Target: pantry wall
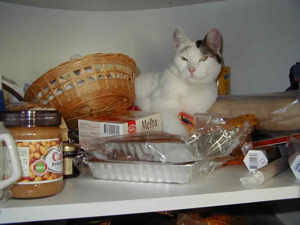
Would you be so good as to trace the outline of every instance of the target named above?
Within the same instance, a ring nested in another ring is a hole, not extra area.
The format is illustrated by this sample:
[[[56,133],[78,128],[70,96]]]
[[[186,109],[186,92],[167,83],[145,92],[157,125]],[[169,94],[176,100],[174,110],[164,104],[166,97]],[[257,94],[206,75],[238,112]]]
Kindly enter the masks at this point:
[[[21,85],[31,82],[50,69],[62,62],[69,60],[72,56],[98,52],[121,52],[127,54],[136,60],[140,72],[161,71],[171,62],[173,52],[172,33],[176,26],[182,27],[191,39],[199,39],[211,28],[215,27],[221,30],[224,37],[224,55],[226,65],[231,66],[231,90],[233,94],[247,94],[283,91],[289,86],[288,75],[290,67],[300,58],[299,46],[300,32],[299,28],[300,18],[300,2],[296,0],[283,1],[279,0],[223,0],[170,8],[124,11],[87,11],[52,9],[41,8],[5,3],[0,1],[0,26],[1,32],[0,39],[1,47],[0,58],[1,74],[16,80]]]
[[[176,26],[181,26],[192,39],[199,39],[212,27],[219,28],[224,37],[224,48],[225,64],[231,67],[231,93],[236,94],[250,94],[283,91],[289,86],[288,74],[290,68],[296,61],[300,61],[299,41],[300,37],[300,2],[296,0],[223,0],[170,8],[124,11],[85,11],[37,8],[0,2],[0,44],[0,74],[8,77],[23,85],[31,82],[48,70],[76,55],[84,55],[97,52],[119,52],[124,53],[134,58],[141,72],[156,71],[161,71],[170,63],[173,53],[172,32]],[[295,217],[298,212],[289,212],[280,216],[284,219],[291,216]]]

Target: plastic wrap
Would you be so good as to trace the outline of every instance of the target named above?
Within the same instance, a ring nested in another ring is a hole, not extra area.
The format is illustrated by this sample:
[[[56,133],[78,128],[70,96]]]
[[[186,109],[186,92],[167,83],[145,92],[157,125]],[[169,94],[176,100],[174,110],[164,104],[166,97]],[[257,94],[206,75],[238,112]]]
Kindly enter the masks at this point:
[[[193,127],[191,134],[185,140],[195,158],[199,161],[199,167],[201,172],[208,174],[212,173],[216,168],[222,165],[226,162],[231,159],[230,155],[234,149],[243,144],[251,132],[253,128],[252,124],[253,117],[249,115],[245,115],[242,117],[238,117],[227,120],[217,115],[211,114],[195,114],[192,121]]]
[[[132,135],[124,135],[101,138],[95,138],[90,141],[86,146],[85,151],[87,151],[89,156],[95,157],[100,160],[111,160],[134,161],[139,161],[162,162],[162,163],[169,162],[174,162],[179,163],[191,161],[195,161],[196,159],[186,144],[181,136],[172,135],[167,133],[161,132],[152,132],[150,133],[139,133]]]
[[[148,182],[162,182],[185,183],[190,181],[194,169],[197,168],[196,172],[208,174],[213,172],[216,168],[228,160],[230,154],[234,148],[243,143],[250,131],[251,127],[247,120],[234,120],[226,121],[222,118],[215,115],[207,114],[194,114],[195,125],[192,133],[186,137],[168,134],[163,132],[140,133],[132,135],[126,135],[92,139],[85,147],[88,156],[87,163],[94,177],[99,179],[122,180]]]
[[[196,159],[181,137],[167,134],[162,132],[153,132],[151,133],[141,133],[133,135],[126,135],[94,139],[87,147],[86,151],[88,156],[86,162],[89,167],[94,178],[98,179],[128,181],[145,182],[183,183],[191,182],[193,171],[197,164]]]
[[[186,138],[186,143],[191,146],[191,149],[195,151],[195,155],[197,156],[197,159],[215,159],[230,155],[231,151],[239,145],[244,142],[248,134],[250,134],[251,126],[246,120],[241,124],[237,126],[232,126],[226,121],[221,117],[210,114],[194,114],[195,125],[195,129],[192,135],[187,139]]]
[[[271,93],[256,95],[237,95],[219,96],[216,102],[209,111],[209,113],[219,113],[222,117],[227,118],[235,117],[244,114],[254,114],[257,118],[259,122],[257,128],[261,130],[278,131],[285,131],[296,130],[300,129],[300,106],[299,101],[300,91],[290,91],[286,92],[276,93]]]

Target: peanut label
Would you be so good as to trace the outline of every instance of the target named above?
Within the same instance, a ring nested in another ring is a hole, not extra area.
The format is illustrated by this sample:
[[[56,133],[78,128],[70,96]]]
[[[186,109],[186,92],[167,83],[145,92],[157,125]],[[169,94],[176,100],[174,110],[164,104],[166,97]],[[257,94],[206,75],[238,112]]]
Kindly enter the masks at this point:
[[[21,161],[22,169],[22,176],[18,183],[26,183],[26,182],[31,184],[36,183],[40,183],[53,182],[62,179],[63,171],[63,158],[61,145],[60,140],[56,139],[48,139],[46,140],[20,140],[16,141],[17,148],[19,156]]]

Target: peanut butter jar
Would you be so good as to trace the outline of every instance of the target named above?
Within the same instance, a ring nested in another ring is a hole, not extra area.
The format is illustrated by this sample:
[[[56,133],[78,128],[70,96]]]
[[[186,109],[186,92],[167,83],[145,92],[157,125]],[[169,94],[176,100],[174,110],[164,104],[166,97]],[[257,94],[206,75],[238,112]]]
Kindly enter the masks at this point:
[[[11,187],[12,197],[17,198],[37,198],[49,196],[56,194],[62,191],[64,185],[63,180],[63,155],[60,131],[59,126],[61,122],[61,114],[55,110],[23,110],[19,111],[10,111],[0,112],[0,119],[10,131],[15,140],[22,167],[22,176],[18,182]]]

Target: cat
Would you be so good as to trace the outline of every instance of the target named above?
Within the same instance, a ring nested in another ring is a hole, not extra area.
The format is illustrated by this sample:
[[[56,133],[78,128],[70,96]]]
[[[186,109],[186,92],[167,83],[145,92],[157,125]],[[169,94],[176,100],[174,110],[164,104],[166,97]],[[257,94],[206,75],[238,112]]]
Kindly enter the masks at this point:
[[[151,112],[160,112],[163,125],[163,131],[174,134],[181,135],[185,135],[186,131],[184,127],[178,119],[178,114],[182,111],[191,115],[195,113],[205,113],[213,104],[216,100],[217,96],[217,79],[222,67],[223,62],[222,49],[222,34],[216,29],[211,29],[205,36],[203,40],[193,41],[189,39],[181,28],[176,28],[173,34],[173,40],[175,47],[175,55],[172,63],[163,73],[148,73],[137,75],[135,83],[135,90],[136,98],[135,103],[141,110]]]

